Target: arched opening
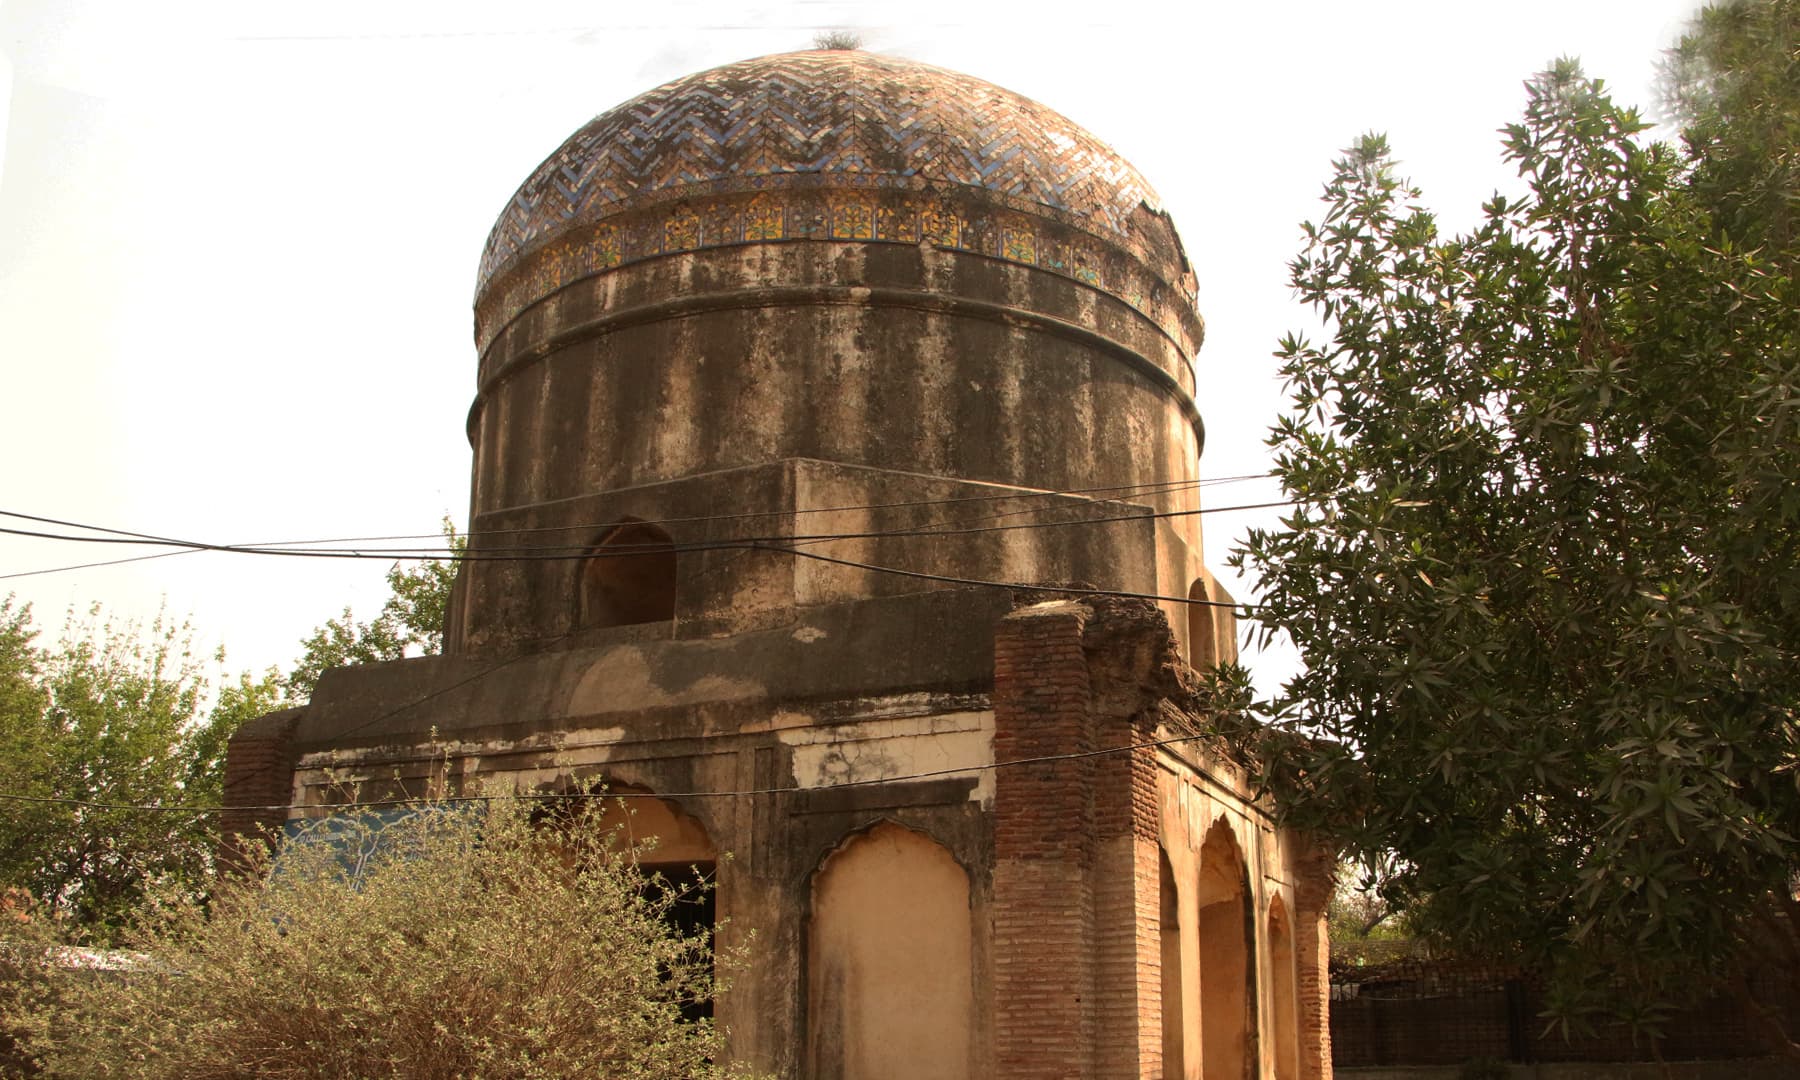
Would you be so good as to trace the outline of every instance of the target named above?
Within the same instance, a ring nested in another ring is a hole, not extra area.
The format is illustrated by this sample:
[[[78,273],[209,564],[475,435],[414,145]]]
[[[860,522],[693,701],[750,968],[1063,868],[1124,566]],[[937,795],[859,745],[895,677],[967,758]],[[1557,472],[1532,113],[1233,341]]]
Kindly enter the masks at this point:
[[[973,1032],[972,933],[968,875],[945,848],[915,831],[883,822],[850,840],[827,859],[814,878],[807,941],[807,1076],[828,1080],[901,1080],[920,1076],[956,1080],[972,1076],[970,1050]]]
[[[1270,951],[1271,1033],[1275,1080],[1299,1080],[1295,952],[1292,928],[1281,897],[1277,896],[1271,901],[1268,919],[1268,938]]]
[[[1248,878],[1244,859],[1228,824],[1222,819],[1211,827],[1202,846],[1198,886],[1202,1076],[1207,1080],[1242,1080],[1256,1074],[1253,1042],[1255,990],[1253,968],[1254,920],[1248,898]]]
[[[579,817],[597,817],[597,830],[614,848],[630,850],[644,881],[642,896],[669,901],[663,911],[664,922],[683,937],[703,935],[710,939],[717,924],[716,852],[704,824],[644,788],[628,785],[595,785],[593,793],[605,792],[606,798],[559,800],[547,803],[540,820],[546,824],[569,824]],[[682,1016],[689,1021],[714,1015],[712,1001],[693,1001],[683,1005]]]
[[[1189,665],[1203,671],[1215,665],[1218,661],[1215,639],[1214,609],[1211,605],[1204,579],[1196,579],[1190,587],[1188,594],[1190,601],[1197,601],[1187,605],[1188,654]]]
[[[1173,1079],[1185,1076],[1185,1049],[1184,1042],[1182,948],[1179,920],[1179,897],[1174,874],[1166,853],[1159,850],[1161,906],[1160,926],[1163,1076]]]
[[[672,538],[665,530],[648,522],[628,519],[611,528],[593,547],[580,566],[578,625],[582,628],[600,628],[671,620],[674,616],[677,560]]]

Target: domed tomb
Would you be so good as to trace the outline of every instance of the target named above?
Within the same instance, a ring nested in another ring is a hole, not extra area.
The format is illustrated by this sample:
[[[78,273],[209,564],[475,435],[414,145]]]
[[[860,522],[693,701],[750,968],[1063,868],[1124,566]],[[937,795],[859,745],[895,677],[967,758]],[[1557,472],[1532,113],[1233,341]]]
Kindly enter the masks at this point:
[[[469,547],[451,599],[444,653],[324,671],[306,704],[248,721],[231,736],[222,782],[221,866],[254,841],[352,800],[390,806],[422,795],[521,792],[553,798],[553,821],[582,803],[652,846],[641,864],[677,886],[712,880],[673,915],[684,929],[714,928],[722,951],[751,957],[711,1008],[726,1042],[721,1058],[769,1075],[1063,1078],[1068,1075],[1328,1075],[1330,1066],[1324,921],[1335,861],[1269,817],[1240,768],[1198,730],[1178,651],[1199,668],[1232,656],[1231,615],[1200,561],[1193,357],[1202,333],[1179,243],[1146,183],[1102,143],[1046,108],[968,77],[866,53],[820,52],[754,59],[676,81],[601,115],[534,172],[504,212],[485,253],[477,298],[478,392],[468,420],[475,456]],[[1200,601],[1194,605],[1068,592],[1070,582]]]
[[[1148,518],[1149,511],[1191,511],[1201,433],[1191,361],[1203,334],[1180,241],[1148,182],[1103,142],[1047,107],[980,80],[920,63],[856,51],[814,51],[748,60],[675,80],[595,117],[533,171],[499,217],[482,255],[475,307],[480,371],[468,430],[475,450],[471,538],[476,552],[534,545],[595,551],[629,521],[661,523],[678,579],[654,587],[672,598],[672,633],[710,635],[781,622],[797,606],[936,587],[925,581],[760,553],[693,551],[694,545],[871,532],[884,535],[805,546],[815,553],[947,576],[1067,581],[1183,596],[1199,574],[1196,518]],[[451,648],[562,638],[593,627],[586,612],[622,609],[616,599],[581,599],[590,570],[553,560],[471,563],[452,624]],[[956,544],[890,534],[954,527],[1012,512],[1018,525],[1053,517],[1130,517],[1127,525],[963,533]],[[1081,493],[1029,502],[987,501],[1007,490]],[[729,528],[716,521],[722,506],[739,516]]]

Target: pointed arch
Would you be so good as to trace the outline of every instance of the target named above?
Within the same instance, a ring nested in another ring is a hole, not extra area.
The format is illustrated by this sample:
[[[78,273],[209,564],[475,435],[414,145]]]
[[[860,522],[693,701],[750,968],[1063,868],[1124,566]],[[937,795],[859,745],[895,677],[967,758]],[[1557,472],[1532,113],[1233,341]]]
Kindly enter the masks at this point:
[[[1168,1078],[1179,1078],[1185,1076],[1185,1022],[1183,1012],[1183,988],[1182,939],[1180,927],[1180,898],[1173,869],[1167,854],[1159,845],[1161,986],[1161,1027],[1163,1054],[1163,1075]]]
[[[1282,898],[1278,892],[1270,901],[1267,920],[1270,961],[1270,1035],[1275,1080],[1299,1080],[1298,1050],[1298,1007],[1293,926]]]
[[[1205,670],[1217,664],[1219,659],[1216,644],[1216,624],[1210,595],[1204,578],[1196,578],[1188,590],[1189,600],[1198,602],[1187,604],[1187,633],[1188,659],[1190,666],[1198,670]]]
[[[1198,933],[1199,937],[1202,1076],[1207,1080],[1239,1080],[1255,1074],[1255,916],[1250,902],[1247,865],[1229,821],[1222,816],[1209,828],[1200,851]]]
[[[825,858],[813,877],[806,941],[807,1075],[860,1080],[929,1076],[956,1080],[970,1076],[974,1032],[973,945],[969,875],[946,848],[924,834],[887,820],[852,835]]]

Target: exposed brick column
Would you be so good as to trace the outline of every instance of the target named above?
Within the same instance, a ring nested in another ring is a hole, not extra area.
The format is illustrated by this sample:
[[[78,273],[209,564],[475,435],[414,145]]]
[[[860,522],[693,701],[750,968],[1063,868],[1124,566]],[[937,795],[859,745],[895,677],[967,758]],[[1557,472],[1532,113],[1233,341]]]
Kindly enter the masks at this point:
[[[279,830],[287,819],[287,811],[263,808],[287,804],[293,799],[293,735],[304,708],[295,708],[265,715],[242,725],[228,743],[222,787],[222,805],[227,808],[219,816],[219,841],[216,864],[223,871],[243,870],[245,844]]]
[[[1155,750],[1146,748],[1097,758],[1094,784],[1096,849],[1093,868],[1096,938],[1097,1077],[1122,1080],[1162,1076],[1162,1002],[1161,895]],[[1107,716],[1096,721],[1100,747],[1135,745],[1152,740],[1153,733],[1130,716]]]
[[[993,818],[995,865],[994,869],[995,1049],[999,1075],[1010,1080],[1058,1080],[1094,1077],[1094,919],[1088,866],[1093,836],[1093,805],[1090,797],[1094,758],[1000,768],[996,774]],[[1089,674],[1081,640],[1090,609],[1072,602],[1049,602],[1022,608],[1002,620],[996,632],[994,755],[998,762],[1093,750]]]
[[[1300,1075],[1305,1080],[1329,1080],[1332,1076],[1332,1054],[1329,1018],[1329,966],[1330,950],[1326,916],[1335,887],[1335,856],[1325,848],[1313,847],[1297,866],[1295,927],[1296,980]]]

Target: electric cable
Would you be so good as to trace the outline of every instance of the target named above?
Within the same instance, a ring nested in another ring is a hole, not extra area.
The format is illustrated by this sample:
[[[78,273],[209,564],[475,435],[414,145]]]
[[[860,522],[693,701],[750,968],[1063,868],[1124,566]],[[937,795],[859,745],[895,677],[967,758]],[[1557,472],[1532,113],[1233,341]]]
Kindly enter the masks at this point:
[[[736,537],[705,541],[624,543],[613,545],[561,545],[501,546],[474,551],[420,546],[397,548],[307,548],[220,544],[152,536],[72,522],[57,522],[71,527],[95,529],[112,535],[88,536],[0,527],[0,534],[69,542],[171,546],[191,550],[313,558],[469,561],[522,561],[622,557],[656,551],[685,553],[738,548],[750,543],[817,543],[849,540],[955,536],[978,533],[1153,520],[1291,506],[1296,504],[1293,499],[1266,502],[1170,511],[1153,511],[1104,517],[949,528],[896,529],[835,533]],[[0,516],[44,520],[27,514],[0,510]],[[644,524],[635,520],[611,523],[620,526]],[[760,516],[783,516],[778,512]]]
[[[632,520],[636,524],[658,525],[706,523],[780,516],[855,512],[913,507],[1096,495],[1103,493],[1158,495],[1189,489],[1270,478],[1272,474],[1264,473],[1179,481],[1155,481],[1133,484],[1037,491],[1018,491],[995,494],[767,511]],[[442,532],[419,534],[401,534],[237,543],[220,547],[293,547],[442,538]],[[150,541],[172,541],[169,537],[10,511],[0,511],[2,516]],[[493,530],[514,534],[592,530],[622,523],[614,521]],[[1114,499],[1097,499],[1089,501],[1118,501]]]

